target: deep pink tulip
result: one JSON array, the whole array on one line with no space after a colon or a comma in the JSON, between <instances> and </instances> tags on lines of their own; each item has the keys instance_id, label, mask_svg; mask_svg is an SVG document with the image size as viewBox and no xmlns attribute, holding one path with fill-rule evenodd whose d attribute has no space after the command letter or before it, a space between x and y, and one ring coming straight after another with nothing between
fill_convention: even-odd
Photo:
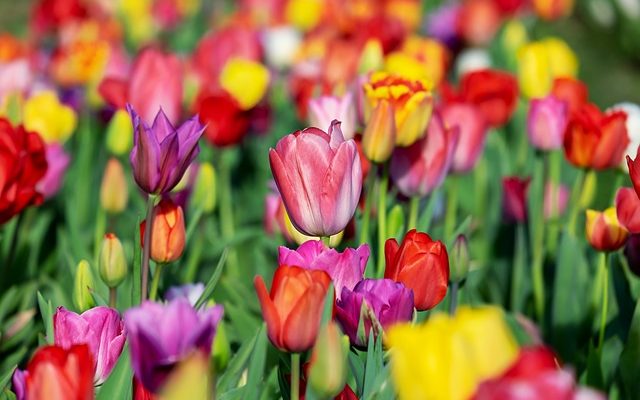
<instances>
[{"instance_id":1,"label":"deep pink tulip","mask_svg":"<svg viewBox=\"0 0 640 400\"><path fill-rule=\"evenodd\" d=\"M550 182L545 185L543 211L545 219L551 219L556 218L564 214L565 211L568 204L569 196L569 189L564 185L556 185Z\"/></svg>"},{"instance_id":2,"label":"deep pink tulip","mask_svg":"<svg viewBox=\"0 0 640 400\"><path fill-rule=\"evenodd\" d=\"M327 95L314 98L309 101L309 121L312 126L329 126L333 120L337 120L341 122L341 129L345 139L351 139L355 136L356 122L356 108L352 92L348 92L342 97Z\"/></svg>"},{"instance_id":3,"label":"deep pink tulip","mask_svg":"<svg viewBox=\"0 0 640 400\"><path fill-rule=\"evenodd\" d=\"M46 146L46 156L48 167L44 177L40 180L36 186L36 190L43 195L46 200L54 196L59 190L63 182L64 176L70 161L70 156L66 153L61 145L54 142Z\"/></svg>"},{"instance_id":4,"label":"deep pink tulip","mask_svg":"<svg viewBox=\"0 0 640 400\"><path fill-rule=\"evenodd\" d=\"M484 149L486 138L488 131L488 126L484 117L477 107L466 103L451 103L441 106L441 114L446 126L459 126L460 131L459 138L453 157L452 165L451 169L456 172L467 172L474 168Z\"/></svg>"},{"instance_id":5,"label":"deep pink tulip","mask_svg":"<svg viewBox=\"0 0 640 400\"><path fill-rule=\"evenodd\" d=\"M100 306L91 309L79 315L62 307L58 308L53 318L54 328L54 340L55 344L65 349L70 349L73 345L84 344L88 345L94 364L94 384L99 385L105 381L114 367L122 351L125 341L124 325L117 310L108 307Z\"/></svg>"},{"instance_id":6,"label":"deep pink tulip","mask_svg":"<svg viewBox=\"0 0 640 400\"><path fill-rule=\"evenodd\" d=\"M391 177L402 194L409 197L416 196L426 196L442 183L451 165L455 149L459 139L460 130L458 125L449 128L445 125L440 114L435 112L429 124L426 135L409 147L399 147L395 149L391 161Z\"/></svg>"},{"instance_id":7,"label":"deep pink tulip","mask_svg":"<svg viewBox=\"0 0 640 400\"><path fill-rule=\"evenodd\" d=\"M303 233L313 236L330 236L338 233L344 229L353 215L360 197L362 182L361 164L355 142L351 140L345 141L340 128L340 122L334 120L326 133L320 129L312 127L287 135L278 142L275 149L270 149L269 156L272 172L287 212L294 226Z\"/></svg>"},{"instance_id":8,"label":"deep pink tulip","mask_svg":"<svg viewBox=\"0 0 640 400\"><path fill-rule=\"evenodd\" d=\"M132 70L127 91L128 95L128 101L138 113L144 122L151 125L160 107L172 123L177 123L180 117L183 92L183 68L180 60L174 55L150 47L141 51L135 60Z\"/></svg>"},{"instance_id":9,"label":"deep pink tulip","mask_svg":"<svg viewBox=\"0 0 640 400\"><path fill-rule=\"evenodd\" d=\"M640 200L633 189L625 187L620 187L617 193L615 201L617 217L621 225L625 227L630 233L640 233Z\"/></svg>"},{"instance_id":10,"label":"deep pink tulip","mask_svg":"<svg viewBox=\"0 0 640 400\"><path fill-rule=\"evenodd\" d=\"M527 194L530 181L530 178L523 179L518 177L507 177L502 179L503 189L503 214L506 220L513 222L524 222L527 218Z\"/></svg>"},{"instance_id":11,"label":"deep pink tulip","mask_svg":"<svg viewBox=\"0 0 640 400\"><path fill-rule=\"evenodd\" d=\"M563 145L564 135L568 120L568 104L552 95L543 98L531 100L527 118L527 131L530 142L536 148L542 150L552 150L561 149Z\"/></svg>"}]
</instances>

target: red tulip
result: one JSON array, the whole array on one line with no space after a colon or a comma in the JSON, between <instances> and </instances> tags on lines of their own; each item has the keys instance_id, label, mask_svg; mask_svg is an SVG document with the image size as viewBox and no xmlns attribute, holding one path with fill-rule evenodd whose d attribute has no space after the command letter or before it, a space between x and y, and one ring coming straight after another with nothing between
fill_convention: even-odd
<instances>
[{"instance_id":1,"label":"red tulip","mask_svg":"<svg viewBox=\"0 0 640 400\"><path fill-rule=\"evenodd\" d=\"M93 400L94 389L93 382L93 361L88 346L83 344L71 346L67 351L57 346L47 346L39 349L28 364L26 379L26 398L32 400L46 399L51 400Z\"/></svg>"},{"instance_id":2,"label":"red tulip","mask_svg":"<svg viewBox=\"0 0 640 400\"><path fill-rule=\"evenodd\" d=\"M629 233L625 227L621 225L614 207L610 207L604 211L586 210L585 233L587 240L594 249L607 252L615 251L624 246L627 240Z\"/></svg>"},{"instance_id":3,"label":"red tulip","mask_svg":"<svg viewBox=\"0 0 640 400\"><path fill-rule=\"evenodd\" d=\"M157 396L150 391L146 389L135 375L133 377L133 400L156 400Z\"/></svg>"},{"instance_id":4,"label":"red tulip","mask_svg":"<svg viewBox=\"0 0 640 400\"><path fill-rule=\"evenodd\" d=\"M527 194L530 178L523 179L518 177L507 177L502 179L503 189L503 214L508 221L523 222L527 219Z\"/></svg>"},{"instance_id":5,"label":"red tulip","mask_svg":"<svg viewBox=\"0 0 640 400\"><path fill-rule=\"evenodd\" d=\"M201 122L206 125L205 136L207 140L215 146L221 147L234 145L240 142L248 131L250 121L247 112L243 111L235 99L224 91L220 91L218 94L205 97L198 104L198 112Z\"/></svg>"},{"instance_id":6,"label":"red tulip","mask_svg":"<svg viewBox=\"0 0 640 400\"><path fill-rule=\"evenodd\" d=\"M565 132L564 147L566 158L573 164L579 167L601 170L618 166L623 159L629 140L626 127L626 113L622 111L614 111L604 114L594 104L586 104L571 115Z\"/></svg>"},{"instance_id":7,"label":"red tulip","mask_svg":"<svg viewBox=\"0 0 640 400\"><path fill-rule=\"evenodd\" d=\"M37 33L43 33L49 30L54 30L64 26L83 19L87 17L88 13L84 1L80 0L39 0L33 7L31 19L31 25Z\"/></svg>"},{"instance_id":8,"label":"red tulip","mask_svg":"<svg viewBox=\"0 0 640 400\"><path fill-rule=\"evenodd\" d=\"M454 151L451 169L456 172L467 172L474 168L484 149L486 138L488 131L488 126L483 115L475 105L464 103L453 103L449 104L445 104L439 109L446 125L459 127L459 139Z\"/></svg>"},{"instance_id":9,"label":"red tulip","mask_svg":"<svg viewBox=\"0 0 640 400\"><path fill-rule=\"evenodd\" d=\"M616 211L619 222L623 226L631 233L640 233L640 199L632 188L620 187L617 193L615 202L616 204Z\"/></svg>"},{"instance_id":10,"label":"red tulip","mask_svg":"<svg viewBox=\"0 0 640 400\"><path fill-rule=\"evenodd\" d=\"M386 267L384 277L401 283L413 290L415 306L419 311L428 310L436 306L446 295L449 276L449 264L447 250L443 243L439 241L433 241L429 235L412 229L406 235L400 245L394 238L386 240L385 253Z\"/></svg>"},{"instance_id":11,"label":"red tulip","mask_svg":"<svg viewBox=\"0 0 640 400\"><path fill-rule=\"evenodd\" d=\"M626 156L627 164L630 178L633 184L636 193L640 198L640 148L639 146L635 159L631 159L631 156Z\"/></svg>"},{"instance_id":12,"label":"red tulip","mask_svg":"<svg viewBox=\"0 0 640 400\"><path fill-rule=\"evenodd\" d=\"M6 119L0 118L0 224L3 224L22 211L27 206L40 204L44 198L36 189L38 182L44 177L47 170L47 163L44 143L38 134L26 131L22 125L15 127Z\"/></svg>"},{"instance_id":13,"label":"red tulip","mask_svg":"<svg viewBox=\"0 0 640 400\"><path fill-rule=\"evenodd\" d=\"M570 114L576 111L586 104L588 99L588 89L586 85L580 81L576 79L568 77L564 77L560 78L556 78L553 83L552 95L561 100L565 101L568 105Z\"/></svg>"},{"instance_id":14,"label":"red tulip","mask_svg":"<svg viewBox=\"0 0 640 400\"><path fill-rule=\"evenodd\" d=\"M291 352L301 352L310 349L314 344L319 328L327 290L331 279L326 272L318 270L307 270L299 267L282 265L276 270L273 278L272 287L269 293L261 276L255 276L254 284L261 306L264 319L267 324L268 336L272 343L281 350Z\"/></svg>"},{"instance_id":15,"label":"red tulip","mask_svg":"<svg viewBox=\"0 0 640 400\"><path fill-rule=\"evenodd\" d=\"M487 45L495 35L500 27L501 21L502 20L499 7L493 0L468 0L463 2L457 22L457 30L462 37L468 42L474 45Z\"/></svg>"}]
</instances>

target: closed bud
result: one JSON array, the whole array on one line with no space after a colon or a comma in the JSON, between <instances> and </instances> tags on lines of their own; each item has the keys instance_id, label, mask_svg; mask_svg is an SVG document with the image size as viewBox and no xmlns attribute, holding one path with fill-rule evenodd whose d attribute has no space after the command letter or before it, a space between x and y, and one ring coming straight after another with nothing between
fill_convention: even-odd
<instances>
[{"instance_id":1,"label":"closed bud","mask_svg":"<svg viewBox=\"0 0 640 400\"><path fill-rule=\"evenodd\" d=\"M100 202L103 209L109 213L116 214L121 212L126 208L128 197L128 188L123 166L116 158L110 158L106 165L101 185L100 194Z\"/></svg>"},{"instance_id":2,"label":"closed bud","mask_svg":"<svg viewBox=\"0 0 640 400\"><path fill-rule=\"evenodd\" d=\"M334 322L330 322L320 330L320 331L312 352L309 376L309 382L315 394L322 398L332 398L340 393L345 386L347 374L347 361L349 341L343 334Z\"/></svg>"},{"instance_id":3,"label":"closed bud","mask_svg":"<svg viewBox=\"0 0 640 400\"><path fill-rule=\"evenodd\" d=\"M214 210L216 203L216 172L212 164L203 161L199 166L195 183L191 199L191 203L196 209L200 208L203 212L208 213Z\"/></svg>"},{"instance_id":4,"label":"closed bud","mask_svg":"<svg viewBox=\"0 0 640 400\"><path fill-rule=\"evenodd\" d=\"M390 157L394 148L396 139L396 131L393 108L390 102L382 100L377 105L372 111L371 115L367 122L362 138L362 149L368 160L375 162L382 162L387 161Z\"/></svg>"},{"instance_id":5,"label":"closed bud","mask_svg":"<svg viewBox=\"0 0 640 400\"><path fill-rule=\"evenodd\" d=\"M218 324L216 333L213 344L213 349L212 354L215 370L217 372L224 371L229 362L231 351L230 344L226 332L226 328L225 324L222 319Z\"/></svg>"},{"instance_id":6,"label":"closed bud","mask_svg":"<svg viewBox=\"0 0 640 400\"><path fill-rule=\"evenodd\" d=\"M461 234L456 238L451 252L450 253L450 282L460 282L466 278L469 270L470 258L468 244L466 237Z\"/></svg>"},{"instance_id":7,"label":"closed bud","mask_svg":"<svg viewBox=\"0 0 640 400\"><path fill-rule=\"evenodd\" d=\"M112 117L107 127L106 136L106 148L112 153L120 156L129 153L133 145L133 127L128 113L123 109L118 109Z\"/></svg>"},{"instance_id":8,"label":"closed bud","mask_svg":"<svg viewBox=\"0 0 640 400\"><path fill-rule=\"evenodd\" d=\"M158 263L166 263L175 261L182 255L185 245L185 230L184 217L182 208L168 199L163 199L154 209L154 213L151 238L151 244L150 255L151 259ZM141 223L140 235L142 247L144 245L144 235L147 221L146 220Z\"/></svg>"},{"instance_id":9,"label":"closed bud","mask_svg":"<svg viewBox=\"0 0 640 400\"><path fill-rule=\"evenodd\" d=\"M100 254L99 265L99 273L101 278L106 285L111 288L115 288L126 278L127 272L127 264L122 244L115 234L111 233L107 233L104 237Z\"/></svg>"},{"instance_id":10,"label":"closed bud","mask_svg":"<svg viewBox=\"0 0 640 400\"><path fill-rule=\"evenodd\" d=\"M75 305L81 313L95 306L95 303L91 292L95 287L94 280L89 263L85 260L81 260L78 264L75 276L73 299Z\"/></svg>"}]
</instances>

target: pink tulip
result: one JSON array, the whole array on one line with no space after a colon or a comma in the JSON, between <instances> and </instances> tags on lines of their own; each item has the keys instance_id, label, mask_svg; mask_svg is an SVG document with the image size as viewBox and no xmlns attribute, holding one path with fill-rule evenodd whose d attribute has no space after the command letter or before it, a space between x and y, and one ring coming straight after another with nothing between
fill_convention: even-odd
<instances>
[{"instance_id":1,"label":"pink tulip","mask_svg":"<svg viewBox=\"0 0 640 400\"><path fill-rule=\"evenodd\" d=\"M348 92L344 96L340 97L328 95L314 98L309 101L309 118L311 126L329 126L334 119L341 122L341 128L345 139L351 139L355 136L356 120L356 110L352 92Z\"/></svg>"},{"instance_id":2,"label":"pink tulip","mask_svg":"<svg viewBox=\"0 0 640 400\"><path fill-rule=\"evenodd\" d=\"M269 156L272 172L287 212L293 224L299 231L312 236L330 236L338 233L344 229L354 214L360 196L362 185L361 165L355 141L351 140L345 141L340 126L340 122L334 120L330 125L327 133L317 128L309 128L287 135L278 142L275 149L270 149Z\"/></svg>"},{"instance_id":3,"label":"pink tulip","mask_svg":"<svg viewBox=\"0 0 640 400\"><path fill-rule=\"evenodd\" d=\"M503 194L503 215L508 222L516 222L520 223L526 221L527 217L527 195L531 178L520 178L516 176L502 178Z\"/></svg>"},{"instance_id":4,"label":"pink tulip","mask_svg":"<svg viewBox=\"0 0 640 400\"><path fill-rule=\"evenodd\" d=\"M556 218L562 215L566 210L569 198L569 189L563 185L556 185L550 182L545 185L544 198L543 211L545 219L549 219Z\"/></svg>"},{"instance_id":5,"label":"pink tulip","mask_svg":"<svg viewBox=\"0 0 640 400\"><path fill-rule=\"evenodd\" d=\"M448 128L444 123L440 115L437 111L433 116L429 125L425 136L409 147L399 147L395 149L391 161L391 176L402 194L409 197L416 196L426 196L442 183L451 165L455 149L459 138L460 130L458 125Z\"/></svg>"},{"instance_id":6,"label":"pink tulip","mask_svg":"<svg viewBox=\"0 0 640 400\"><path fill-rule=\"evenodd\" d=\"M183 91L183 68L180 60L175 55L163 52L154 48L146 48L139 53L133 65L128 87L128 101L138 113L144 122L150 125L161 107L170 121L175 124L179 122Z\"/></svg>"},{"instance_id":7,"label":"pink tulip","mask_svg":"<svg viewBox=\"0 0 640 400\"><path fill-rule=\"evenodd\" d=\"M451 126L458 125L460 128L460 134L458 143L453 156L452 170L456 172L467 172L475 167L475 165L481 155L484 148L488 127L483 115L475 106L465 103L452 103L441 106L441 114L446 126Z\"/></svg>"},{"instance_id":8,"label":"pink tulip","mask_svg":"<svg viewBox=\"0 0 640 400\"><path fill-rule=\"evenodd\" d=\"M544 98L531 100L527 120L527 131L531 144L536 148L542 150L553 150L562 148L564 137L564 133L567 125L568 117L568 104L552 95L550 95Z\"/></svg>"},{"instance_id":9,"label":"pink tulip","mask_svg":"<svg viewBox=\"0 0 640 400\"><path fill-rule=\"evenodd\" d=\"M632 233L640 233L640 200L633 189L625 187L621 187L617 192L615 201L617 216L620 223L623 226Z\"/></svg>"},{"instance_id":10,"label":"pink tulip","mask_svg":"<svg viewBox=\"0 0 640 400\"><path fill-rule=\"evenodd\" d=\"M54 196L59 190L63 182L64 176L70 161L70 156L66 153L61 145L54 142L55 143L48 144L46 150L46 156L48 167L44 177L37 183L36 190L43 195L46 200Z\"/></svg>"},{"instance_id":11,"label":"pink tulip","mask_svg":"<svg viewBox=\"0 0 640 400\"><path fill-rule=\"evenodd\" d=\"M88 345L94 364L94 384L99 385L105 381L114 367L122 351L125 341L124 325L117 310L101 306L90 309L80 315L61 307L58 308L53 318L54 328L54 340L55 344L65 349L70 349L73 345L84 344Z\"/></svg>"}]
</instances>

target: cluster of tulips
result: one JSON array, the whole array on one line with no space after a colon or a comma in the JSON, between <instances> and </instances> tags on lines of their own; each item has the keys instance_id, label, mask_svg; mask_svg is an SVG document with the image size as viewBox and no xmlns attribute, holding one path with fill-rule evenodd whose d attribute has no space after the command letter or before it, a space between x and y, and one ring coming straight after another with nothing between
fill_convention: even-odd
<instances>
[{"instance_id":1,"label":"cluster of tulips","mask_svg":"<svg viewBox=\"0 0 640 400\"><path fill-rule=\"evenodd\" d=\"M0 399L35 400L132 399L136 400L283 399L592 400L640 397L640 106L626 101L602 109L579 77L579 59L570 46L558 36L539 37L536 26L569 19L575 6L571 0L463 0L423 4L417 0L250 0L205 3L198 0L35 0L24 36L0 32Z\"/></svg>"}]
</instances>

